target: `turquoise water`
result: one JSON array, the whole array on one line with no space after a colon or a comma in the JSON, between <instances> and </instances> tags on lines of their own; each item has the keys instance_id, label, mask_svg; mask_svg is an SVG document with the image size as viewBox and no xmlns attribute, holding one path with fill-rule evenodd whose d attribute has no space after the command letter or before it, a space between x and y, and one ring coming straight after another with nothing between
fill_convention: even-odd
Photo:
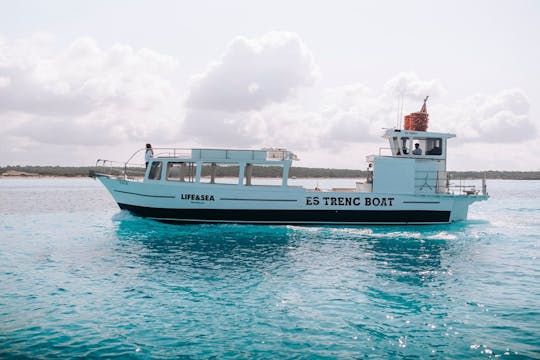
<instances>
[{"instance_id":1,"label":"turquoise water","mask_svg":"<svg viewBox=\"0 0 540 360\"><path fill-rule=\"evenodd\" d=\"M137 218L120 211L98 181L87 179L0 180L0 358L70 358L74 357L171 358L298 358L302 359L361 358L540 358L540 181L489 181L490 201L472 205L468 222L444 226L382 227L302 227L223 225L174 226Z\"/></svg>"}]
</instances>

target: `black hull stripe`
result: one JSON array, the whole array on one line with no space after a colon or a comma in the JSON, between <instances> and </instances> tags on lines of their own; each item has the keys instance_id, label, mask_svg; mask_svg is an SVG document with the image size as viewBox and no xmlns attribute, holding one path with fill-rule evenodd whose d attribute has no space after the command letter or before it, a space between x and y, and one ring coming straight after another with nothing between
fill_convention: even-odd
<instances>
[{"instance_id":1,"label":"black hull stripe","mask_svg":"<svg viewBox=\"0 0 540 360\"><path fill-rule=\"evenodd\" d=\"M119 203L119 208L131 211L136 215L166 222L183 223L225 223L280 224L407 224L411 223L418 224L450 223L450 211L414 210L250 210L216 209L172 209L143 207Z\"/></svg>"}]
</instances>

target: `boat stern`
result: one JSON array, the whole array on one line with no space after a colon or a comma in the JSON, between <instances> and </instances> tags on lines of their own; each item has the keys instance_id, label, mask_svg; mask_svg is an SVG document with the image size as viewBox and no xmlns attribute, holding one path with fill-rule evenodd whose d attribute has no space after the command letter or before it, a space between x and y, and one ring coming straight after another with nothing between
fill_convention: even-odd
<instances>
[{"instance_id":1,"label":"boat stern","mask_svg":"<svg viewBox=\"0 0 540 360\"><path fill-rule=\"evenodd\" d=\"M477 195L469 195L457 196L455 197L450 219L451 222L462 221L466 220L468 215L469 206L475 202L480 201L485 201L490 197L486 194L479 194Z\"/></svg>"}]
</instances>

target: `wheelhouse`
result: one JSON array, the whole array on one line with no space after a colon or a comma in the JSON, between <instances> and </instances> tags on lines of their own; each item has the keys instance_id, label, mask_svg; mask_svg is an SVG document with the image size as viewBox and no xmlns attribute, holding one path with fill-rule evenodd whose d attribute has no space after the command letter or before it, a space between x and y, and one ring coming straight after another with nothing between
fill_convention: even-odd
<instances>
[{"instance_id":1,"label":"wheelhouse","mask_svg":"<svg viewBox=\"0 0 540 360\"><path fill-rule=\"evenodd\" d=\"M383 136L389 143L389 148L393 157L399 157L420 158L437 160L438 159L445 160L447 151L447 140L456 136L454 134L444 133L439 133L393 129L388 129ZM418 144L422 152L419 154L414 154L415 144Z\"/></svg>"}]
</instances>

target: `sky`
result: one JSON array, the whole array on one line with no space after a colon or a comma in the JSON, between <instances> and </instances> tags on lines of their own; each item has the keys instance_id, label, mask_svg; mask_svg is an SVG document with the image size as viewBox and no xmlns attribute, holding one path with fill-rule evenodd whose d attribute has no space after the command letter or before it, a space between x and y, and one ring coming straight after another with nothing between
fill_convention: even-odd
<instances>
[{"instance_id":1,"label":"sky","mask_svg":"<svg viewBox=\"0 0 540 360\"><path fill-rule=\"evenodd\" d=\"M367 156L388 146L381 137L385 128L401 127L402 115L419 110L426 95L431 131L455 133L457 137L449 141L448 170L540 170L540 57L540 2L535 0L497 1L325 1L159 1L67 1L0 1L0 165L34 165L92 166L98 158L124 162L147 142L158 147L250 148L279 147L293 151L300 159L295 166L365 169Z\"/></svg>"}]
</instances>

